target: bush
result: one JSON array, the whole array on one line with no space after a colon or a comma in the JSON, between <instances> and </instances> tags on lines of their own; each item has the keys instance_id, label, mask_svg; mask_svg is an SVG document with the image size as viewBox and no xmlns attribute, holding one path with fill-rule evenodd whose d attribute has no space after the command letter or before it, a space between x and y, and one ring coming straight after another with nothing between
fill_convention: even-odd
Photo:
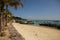
<instances>
[{"instance_id":1,"label":"bush","mask_svg":"<svg viewBox=\"0 0 60 40\"><path fill-rule=\"evenodd\" d=\"M0 36L2 37L6 35L6 33L4 32L0 32Z\"/></svg>"}]
</instances>

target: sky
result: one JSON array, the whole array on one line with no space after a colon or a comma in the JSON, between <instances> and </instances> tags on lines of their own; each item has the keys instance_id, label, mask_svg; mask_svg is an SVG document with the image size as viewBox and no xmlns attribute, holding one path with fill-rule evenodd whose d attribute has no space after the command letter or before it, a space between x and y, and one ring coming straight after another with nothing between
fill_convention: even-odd
<instances>
[{"instance_id":1,"label":"sky","mask_svg":"<svg viewBox=\"0 0 60 40\"><path fill-rule=\"evenodd\" d=\"M11 11L15 17L16 16L21 17L26 19L30 19L43 20L60 20L60 0L26 0L26 2L23 2L24 7L23 8L19 8L19 6L16 11L13 7L10 7L9 5L9 11Z\"/></svg>"}]
</instances>

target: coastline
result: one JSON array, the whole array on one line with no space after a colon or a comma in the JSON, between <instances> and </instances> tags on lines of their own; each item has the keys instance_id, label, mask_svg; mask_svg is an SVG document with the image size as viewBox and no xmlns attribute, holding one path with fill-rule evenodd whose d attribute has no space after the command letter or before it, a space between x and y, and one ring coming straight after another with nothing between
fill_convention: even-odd
<instances>
[{"instance_id":1,"label":"coastline","mask_svg":"<svg viewBox=\"0 0 60 40\"><path fill-rule=\"evenodd\" d=\"M60 30L55 29L47 27L49 28L46 27L40 26L38 26L28 25L16 23L13 23L13 27L15 27L15 28L25 39L26 40L60 40L59 36L60 38Z\"/></svg>"}]
</instances>

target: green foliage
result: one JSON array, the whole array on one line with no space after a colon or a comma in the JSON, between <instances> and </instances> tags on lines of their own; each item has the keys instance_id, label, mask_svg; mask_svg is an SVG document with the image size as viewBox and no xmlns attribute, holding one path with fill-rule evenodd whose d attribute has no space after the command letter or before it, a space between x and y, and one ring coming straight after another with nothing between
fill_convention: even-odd
<instances>
[{"instance_id":1,"label":"green foliage","mask_svg":"<svg viewBox=\"0 0 60 40\"><path fill-rule=\"evenodd\" d=\"M24 18L12 16L13 19L19 19L20 20Z\"/></svg>"},{"instance_id":2,"label":"green foliage","mask_svg":"<svg viewBox=\"0 0 60 40\"><path fill-rule=\"evenodd\" d=\"M23 5L21 1L22 0L0 0L0 8L2 8L3 9L6 4L6 8L9 4L9 6L13 6L16 10L18 5L19 6L23 7Z\"/></svg>"},{"instance_id":3,"label":"green foliage","mask_svg":"<svg viewBox=\"0 0 60 40\"><path fill-rule=\"evenodd\" d=\"M5 28L2 26L1 25L2 21L3 23L2 19L4 20L5 19L6 23L5 21L6 26L8 22L10 22L13 18L16 19L14 18L21 19L23 18L16 17L12 17L12 15L10 11L9 13L8 6L11 6L15 8L16 10L17 8L17 6L23 7L23 5L21 1L22 0L0 0L0 14L1 12L5 14L0 15L0 36L5 36L6 34L3 30L3 32L1 31ZM6 7L4 11L4 9L5 5ZM2 16L2 17L1 18L1 16ZM2 30L2 28L3 28L3 29ZM3 17L4 17L4 18L3 18Z\"/></svg>"}]
</instances>

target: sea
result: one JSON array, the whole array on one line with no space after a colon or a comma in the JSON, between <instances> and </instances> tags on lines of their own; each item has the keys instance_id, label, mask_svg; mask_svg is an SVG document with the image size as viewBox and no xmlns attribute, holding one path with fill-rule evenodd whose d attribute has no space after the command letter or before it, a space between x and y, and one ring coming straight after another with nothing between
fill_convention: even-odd
<instances>
[{"instance_id":1,"label":"sea","mask_svg":"<svg viewBox=\"0 0 60 40\"><path fill-rule=\"evenodd\" d=\"M33 23L35 24L33 25L45 24L53 24L60 25L60 20L27 20L30 21Z\"/></svg>"}]
</instances>

